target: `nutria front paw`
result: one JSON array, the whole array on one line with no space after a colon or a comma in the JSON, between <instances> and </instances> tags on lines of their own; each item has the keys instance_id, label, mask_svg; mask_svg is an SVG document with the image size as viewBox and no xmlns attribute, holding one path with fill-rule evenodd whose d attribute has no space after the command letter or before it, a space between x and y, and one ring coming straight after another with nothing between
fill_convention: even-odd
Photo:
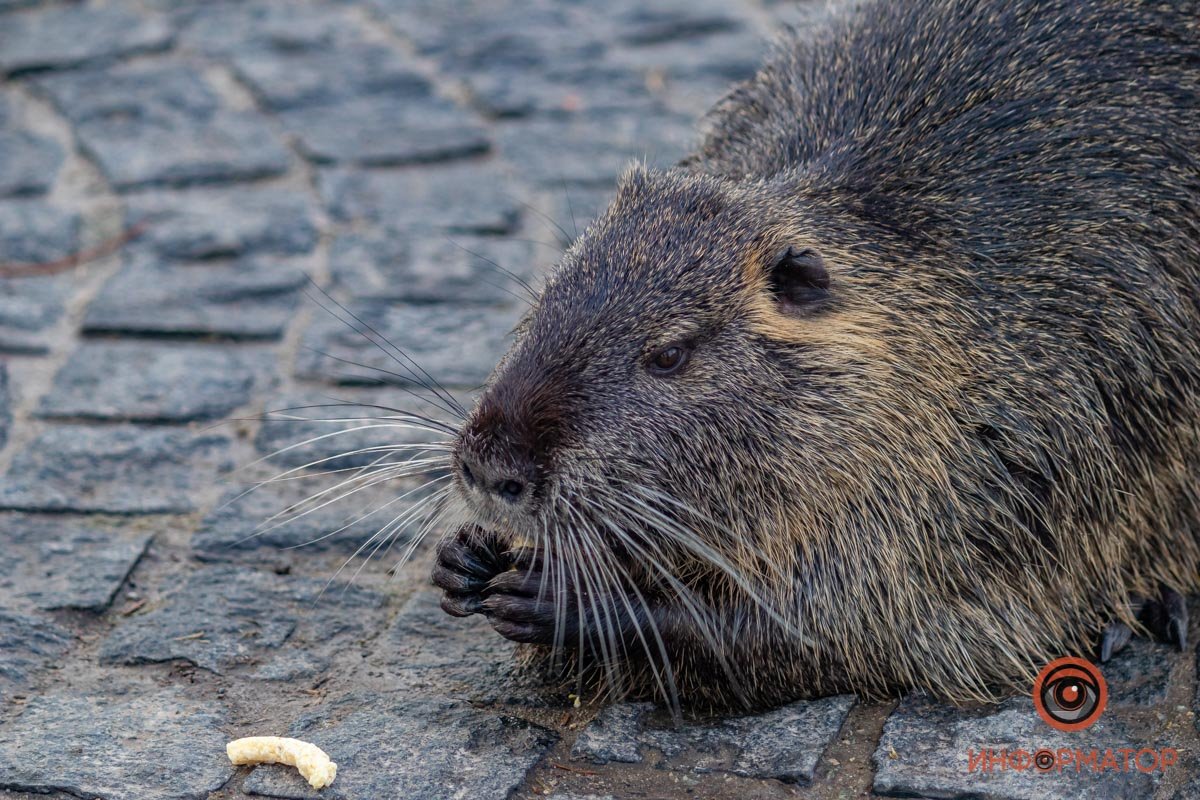
<instances>
[{"instance_id":1,"label":"nutria front paw","mask_svg":"<svg viewBox=\"0 0 1200 800\"><path fill-rule=\"evenodd\" d=\"M483 611L482 604L489 581L509 568L497 539L477 528L464 528L438 546L436 563L432 573L433 584L445 591L440 606L452 616L463 617Z\"/></svg>"},{"instance_id":2,"label":"nutria front paw","mask_svg":"<svg viewBox=\"0 0 1200 800\"><path fill-rule=\"evenodd\" d=\"M546 576L539 561L518 557L516 568L498 574L489 581L481 609L498 633L513 641L536 644L570 644L578 631L578 614L576 609L574 588Z\"/></svg>"}]
</instances>

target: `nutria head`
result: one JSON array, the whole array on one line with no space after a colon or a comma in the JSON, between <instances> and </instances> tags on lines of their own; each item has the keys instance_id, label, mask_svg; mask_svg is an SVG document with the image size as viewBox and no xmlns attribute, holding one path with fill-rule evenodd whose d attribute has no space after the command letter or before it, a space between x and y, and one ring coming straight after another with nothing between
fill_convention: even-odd
<instances>
[{"instance_id":1,"label":"nutria head","mask_svg":"<svg viewBox=\"0 0 1200 800\"><path fill-rule=\"evenodd\" d=\"M570 536L584 518L600 526L597 516L645 518L644 502L671 519L688 509L711 521L704 534L707 546L723 548L729 535L772 537L779 509L789 506L785 496L805 489L794 483L795 469L771 468L794 448L813 445L794 421L801 408L816 413L830 394L799 335L836 311L838 287L811 241L784 233L760 198L748 203L746 192L718 180L636 169L625 175L613 206L568 253L518 330L515 344L500 363L457 440L454 454L459 495L478 523L526 538Z\"/></svg>"}]
</instances>

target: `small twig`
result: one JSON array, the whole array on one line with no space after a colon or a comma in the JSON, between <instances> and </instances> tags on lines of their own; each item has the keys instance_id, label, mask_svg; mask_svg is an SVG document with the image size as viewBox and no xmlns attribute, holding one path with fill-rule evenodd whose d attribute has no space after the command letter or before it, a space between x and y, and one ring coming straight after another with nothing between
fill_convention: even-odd
<instances>
[{"instance_id":1,"label":"small twig","mask_svg":"<svg viewBox=\"0 0 1200 800\"><path fill-rule=\"evenodd\" d=\"M185 636L176 637L171 641L185 641L202 639L207 634L203 631L199 631Z\"/></svg>"},{"instance_id":2,"label":"small twig","mask_svg":"<svg viewBox=\"0 0 1200 800\"><path fill-rule=\"evenodd\" d=\"M119 234L91 248L81 250L54 261L33 263L0 264L0 278L14 278L50 275L71 270L86 263L102 258L117 252L128 243L142 235L148 226L144 223L138 223Z\"/></svg>"},{"instance_id":3,"label":"small twig","mask_svg":"<svg viewBox=\"0 0 1200 800\"><path fill-rule=\"evenodd\" d=\"M129 603L122 608L118 613L122 616L130 616L146 605L147 600L143 598Z\"/></svg>"},{"instance_id":4,"label":"small twig","mask_svg":"<svg viewBox=\"0 0 1200 800\"><path fill-rule=\"evenodd\" d=\"M584 769L556 762L550 764L554 768L565 771L587 776L596 776L600 773L593 771Z\"/></svg>"}]
</instances>

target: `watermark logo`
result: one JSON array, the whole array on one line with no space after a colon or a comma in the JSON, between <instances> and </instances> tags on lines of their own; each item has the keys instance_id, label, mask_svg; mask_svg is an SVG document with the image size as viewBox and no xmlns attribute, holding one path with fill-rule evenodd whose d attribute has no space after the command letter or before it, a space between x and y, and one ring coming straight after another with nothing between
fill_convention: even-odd
<instances>
[{"instance_id":1,"label":"watermark logo","mask_svg":"<svg viewBox=\"0 0 1200 800\"><path fill-rule=\"evenodd\" d=\"M1072 732L1085 730L1096 722L1106 707L1108 696L1107 684L1096 666L1081 658L1059 658L1046 665L1038 676L1033 689L1033 699L1036 710L1043 720L1052 727L1061 731Z\"/></svg>"},{"instance_id":2,"label":"watermark logo","mask_svg":"<svg viewBox=\"0 0 1200 800\"><path fill-rule=\"evenodd\" d=\"M1080 748L1044 747L967 750L967 770L971 773L988 773L1000 771L1051 773L1155 772L1164 771L1178 762L1178 750L1171 748ZM1079 658L1061 658L1049 663L1040 673L1033 687L1033 701L1039 716L1054 729L1066 732L1082 731L1093 725L1105 709L1108 698L1107 685L1097 666Z\"/></svg>"}]
</instances>

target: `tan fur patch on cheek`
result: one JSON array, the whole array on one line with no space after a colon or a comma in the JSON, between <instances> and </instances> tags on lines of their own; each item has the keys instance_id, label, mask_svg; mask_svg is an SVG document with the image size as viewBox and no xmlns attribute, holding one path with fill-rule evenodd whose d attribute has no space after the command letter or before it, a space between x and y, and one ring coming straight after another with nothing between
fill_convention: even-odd
<instances>
[{"instance_id":1,"label":"tan fur patch on cheek","mask_svg":"<svg viewBox=\"0 0 1200 800\"><path fill-rule=\"evenodd\" d=\"M883 328L862 311L829 309L815 312L810 315L795 315L780 311L765 288L750 295L745 306L749 328L757 334L773 341L808 348L819 348L831 353L843 352L847 355L879 361L881 367L888 359L889 349L885 340L877 334Z\"/></svg>"}]
</instances>

